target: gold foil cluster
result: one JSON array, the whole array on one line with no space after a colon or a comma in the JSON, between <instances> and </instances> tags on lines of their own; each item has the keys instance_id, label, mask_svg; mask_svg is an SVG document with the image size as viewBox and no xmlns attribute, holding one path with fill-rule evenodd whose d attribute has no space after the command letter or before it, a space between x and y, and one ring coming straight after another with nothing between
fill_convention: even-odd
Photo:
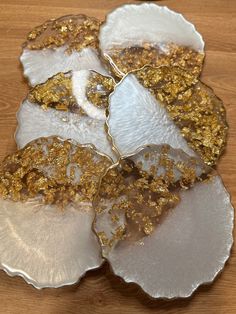
<instances>
[{"instance_id":1,"label":"gold foil cluster","mask_svg":"<svg viewBox=\"0 0 236 314\"><path fill-rule=\"evenodd\" d=\"M88 17L84 15L71 15L69 16L65 16L55 20L51 20L46 22L40 26L36 27L28 34L27 41L23 46L27 48L33 50L37 50L45 48L55 48L67 45L67 52L70 53L74 50L79 51L86 47L90 47L96 49L98 48L98 34L101 22L96 19Z\"/></svg>"},{"instance_id":2,"label":"gold foil cluster","mask_svg":"<svg viewBox=\"0 0 236 314\"><path fill-rule=\"evenodd\" d=\"M191 71L194 76L196 77L200 74L204 58L204 54L196 51L190 48L177 45L173 43L169 44L164 47L154 46L148 43L145 43L141 46L135 46L122 48L118 48L114 47L107 53L107 58L110 59L115 66L114 69L116 75L120 76L120 72L124 74L128 73L136 69L139 69L146 65L150 65L156 67L163 65L170 66L179 66L187 70Z\"/></svg>"},{"instance_id":3,"label":"gold foil cluster","mask_svg":"<svg viewBox=\"0 0 236 314\"><path fill-rule=\"evenodd\" d=\"M113 91L115 87L115 82L113 78L112 77L104 76L100 74L95 72L91 72L88 82L86 90L86 96L87 98L91 103L99 108L107 109L108 105L108 100L109 96Z\"/></svg>"},{"instance_id":4,"label":"gold foil cluster","mask_svg":"<svg viewBox=\"0 0 236 314\"><path fill-rule=\"evenodd\" d=\"M0 196L6 199L10 199L14 201L25 201L36 198L41 202L47 204L54 204L61 208L65 208L70 203L91 202L97 192L99 184L99 178L110 165L109 159L98 154L95 150L90 147L76 145L68 140L63 141L55 137L42 138L32 142L22 149L5 158L0 167Z\"/></svg>"},{"instance_id":5,"label":"gold foil cluster","mask_svg":"<svg viewBox=\"0 0 236 314\"><path fill-rule=\"evenodd\" d=\"M112 231L110 236L105 230L99 230L96 229L102 245L112 247L118 241L124 239L136 239L151 234L167 210L173 208L181 201L179 191L182 189L188 189L193 186L195 182L202 180L203 177L207 175L208 167L191 157L179 159L177 152L166 145L162 145L144 149L135 155L121 160L118 165L110 169L103 178L101 184L96 202L97 220L99 220L101 215L107 215L106 221L110 224ZM197 168L201 168L201 175L197 175Z\"/></svg>"},{"instance_id":6,"label":"gold foil cluster","mask_svg":"<svg viewBox=\"0 0 236 314\"><path fill-rule=\"evenodd\" d=\"M66 111L74 111L78 110L78 106L75 98L72 93L72 86L71 73L63 74L65 73L59 73L54 76L50 78L44 83L38 85L31 89L29 93L28 98L30 102L39 104L43 109L53 108L57 110Z\"/></svg>"},{"instance_id":7,"label":"gold foil cluster","mask_svg":"<svg viewBox=\"0 0 236 314\"><path fill-rule=\"evenodd\" d=\"M59 73L54 76L50 78L44 83L37 85L31 89L28 95L28 100L33 103L40 105L44 110L51 108L61 111L68 111L84 115L85 113L82 108L77 102L73 94L72 87L72 78L73 72L69 72L67 73ZM108 101L109 95L113 92L115 85L115 80L111 77L102 75L96 72L91 71L87 84L86 91L86 96L89 101L94 105L100 108L106 109L108 106Z\"/></svg>"},{"instance_id":8,"label":"gold foil cluster","mask_svg":"<svg viewBox=\"0 0 236 314\"><path fill-rule=\"evenodd\" d=\"M186 71L178 67L161 67L157 68L146 67L135 72L136 77L143 86L149 89L152 94L165 106L170 116L180 129L182 134L188 142L191 147L197 152L207 165L214 165L222 153L226 144L226 140L228 127L226 122L225 109L223 103L214 93L211 89L196 79L194 73Z\"/></svg>"}]
</instances>

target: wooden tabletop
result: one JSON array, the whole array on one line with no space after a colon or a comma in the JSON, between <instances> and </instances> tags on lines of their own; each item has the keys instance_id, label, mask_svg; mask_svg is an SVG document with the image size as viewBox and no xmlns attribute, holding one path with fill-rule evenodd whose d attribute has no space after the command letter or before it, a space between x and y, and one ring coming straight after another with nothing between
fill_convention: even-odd
<instances>
[{"instance_id":1,"label":"wooden tabletop","mask_svg":"<svg viewBox=\"0 0 236 314\"><path fill-rule=\"evenodd\" d=\"M185 313L230 314L236 313L236 255L234 249L232 255L224 271L211 286L201 287L190 299L167 302L158 300L151 300L135 285L128 285L111 274L107 265L104 265L102 269L88 273L79 284L58 289L46 289L39 291L28 285L19 277L11 278L0 270L0 313L7 314L43 313L60 314L70 313L89 314L111 314L115 313L132 314L158 313L173 314ZM21 44L25 40L27 32L37 25L50 18L70 14L82 13L102 19L107 12L121 4L135 1L113 0L42 0L38 1L28 0L0 0L0 160L7 154L15 151L14 133L16 126L16 119L15 114L22 100L27 95L27 84L22 75L22 70L18 60L21 50ZM206 59L202 77L203 81L213 87L217 95L223 100L227 110L227 117L230 128L227 149L218 166L218 170L232 196L232 201L236 206L236 0L170 0L168 1L160 1L159 3L184 14L188 20L194 23L206 41Z\"/></svg>"}]
</instances>

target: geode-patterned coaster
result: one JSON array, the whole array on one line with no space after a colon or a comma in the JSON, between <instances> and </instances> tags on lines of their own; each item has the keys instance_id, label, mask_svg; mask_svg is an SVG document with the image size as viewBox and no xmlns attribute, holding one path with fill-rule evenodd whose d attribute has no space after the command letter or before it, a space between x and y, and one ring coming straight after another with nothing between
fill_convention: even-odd
<instances>
[{"instance_id":1,"label":"geode-patterned coaster","mask_svg":"<svg viewBox=\"0 0 236 314\"><path fill-rule=\"evenodd\" d=\"M100 154L90 145L82 146L70 141L64 141L55 137L36 139L23 149L5 158L0 168L0 267L9 274L22 276L28 282L37 288L50 287L57 287L75 283L89 270L99 267L103 262L98 241L91 228L94 217L94 211L92 207L92 199L97 192L101 176L111 164L111 160Z\"/></svg>"},{"instance_id":2,"label":"geode-patterned coaster","mask_svg":"<svg viewBox=\"0 0 236 314\"><path fill-rule=\"evenodd\" d=\"M66 73L60 73L49 79L44 83L38 85L31 89L27 98L22 104L17 114L18 126L15 136L18 147L21 148L31 141L43 136L45 137L55 135L67 139L72 139L81 144L92 143L101 152L107 154L116 161L117 158L112 149L112 147L104 127L106 116L105 112L108 105L108 96L114 90L115 82L110 76L104 76L96 72L87 70L80 71L74 71Z\"/></svg>"},{"instance_id":3,"label":"geode-patterned coaster","mask_svg":"<svg viewBox=\"0 0 236 314\"><path fill-rule=\"evenodd\" d=\"M114 273L122 278L127 282L133 282L139 285L146 293L155 298L166 298L189 297L199 285L212 282L215 277L223 268L226 261L229 257L233 239L232 235L234 211L229 195L222 183L221 178L202 162L189 156L180 150L173 149L167 145L152 145L138 150L135 154L122 158L120 162L110 168L103 177L97 198L94 204L96 211L96 217L94 227L101 243L103 255L109 262Z\"/></svg>"},{"instance_id":4,"label":"geode-patterned coaster","mask_svg":"<svg viewBox=\"0 0 236 314\"><path fill-rule=\"evenodd\" d=\"M177 148L183 149L187 153L193 156L199 155L204 162L209 165L214 165L222 153L225 147L228 128L225 115L225 109L223 103L214 93L210 88L197 79L194 74L178 67L166 66L155 68L146 65L144 68L132 72L125 76L122 80L116 87L109 100L109 113L107 121L108 131L113 141L113 144L117 149L121 155L125 155L130 154L142 145L151 144L160 144L165 143Z\"/></svg>"},{"instance_id":5,"label":"geode-patterned coaster","mask_svg":"<svg viewBox=\"0 0 236 314\"><path fill-rule=\"evenodd\" d=\"M68 15L52 20L47 21L43 24L34 28L27 36L27 40L23 45L23 51L20 59L24 69L24 75L28 78L29 82L32 86L45 82L47 79L60 72L67 72L71 70L94 70L106 75L107 72L99 58L98 47L98 34L101 23L97 19L83 15Z\"/></svg>"}]
</instances>

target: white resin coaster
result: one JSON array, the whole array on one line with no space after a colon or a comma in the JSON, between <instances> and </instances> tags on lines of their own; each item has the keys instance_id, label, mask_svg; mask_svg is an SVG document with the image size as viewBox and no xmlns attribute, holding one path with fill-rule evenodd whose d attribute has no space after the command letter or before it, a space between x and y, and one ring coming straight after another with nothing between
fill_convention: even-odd
<instances>
[{"instance_id":1,"label":"white resin coaster","mask_svg":"<svg viewBox=\"0 0 236 314\"><path fill-rule=\"evenodd\" d=\"M165 145L153 145L140 149L133 155L122 158L119 163L111 167L105 175L102 180L98 196L94 204L96 211L96 218L94 224L94 228L100 240L103 255L110 264L114 273L125 280L123 281L137 283L150 297L171 299L181 297L188 297L202 284L210 283L223 268L229 256L233 241L233 228L234 210L228 193L225 188L219 175L212 173L210 168L198 160L188 156L182 151L173 149Z\"/></svg>"},{"instance_id":2,"label":"white resin coaster","mask_svg":"<svg viewBox=\"0 0 236 314\"><path fill-rule=\"evenodd\" d=\"M30 143L23 149L7 157L3 162L0 168L1 175L0 182L0 268L12 276L18 275L37 288L52 287L58 287L75 283L89 270L99 267L103 262L98 241L91 228L94 217L94 211L92 207L92 200L98 188L100 177L111 164L111 160L97 152L93 147L88 145L81 146L73 142L65 141L53 137L40 139Z\"/></svg>"},{"instance_id":3,"label":"white resin coaster","mask_svg":"<svg viewBox=\"0 0 236 314\"><path fill-rule=\"evenodd\" d=\"M113 90L115 83L111 77L102 75L96 72L87 70L69 72L68 74L60 73L50 79L44 83L36 86L30 92L27 99L22 103L17 114L18 125L15 137L18 147L21 148L31 141L43 136L45 137L55 135L67 139L73 139L82 144L92 143L99 151L108 155L115 160L118 159L112 149L111 143L108 138L104 126L106 118L105 110L108 104L107 97Z\"/></svg>"},{"instance_id":4,"label":"white resin coaster","mask_svg":"<svg viewBox=\"0 0 236 314\"><path fill-rule=\"evenodd\" d=\"M221 155L224 150L226 143L228 127L225 115L225 109L222 101L214 94L213 90L197 79L193 74L178 67L170 67L164 66L156 68L147 66L141 69L127 74L115 88L114 92L110 95L107 121L108 131L114 145L121 156L133 153L138 147L149 144L168 144L175 148L184 150L188 154L192 156L199 156L207 165L214 165Z\"/></svg>"},{"instance_id":5,"label":"white resin coaster","mask_svg":"<svg viewBox=\"0 0 236 314\"><path fill-rule=\"evenodd\" d=\"M30 85L34 86L44 82L49 78L60 72L67 72L71 70L94 70L107 75L107 72L99 58L98 47L98 35L100 23L97 19L85 16L86 15L70 15L61 17L55 20L50 20L32 30L27 36L27 40L23 45L23 51L20 58L24 71L24 75L28 78Z\"/></svg>"}]
</instances>

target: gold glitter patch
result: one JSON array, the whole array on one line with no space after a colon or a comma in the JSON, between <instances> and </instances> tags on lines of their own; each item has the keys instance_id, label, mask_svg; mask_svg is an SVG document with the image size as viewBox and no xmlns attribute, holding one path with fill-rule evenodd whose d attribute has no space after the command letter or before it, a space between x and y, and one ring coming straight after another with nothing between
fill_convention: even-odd
<instances>
[{"instance_id":1,"label":"gold glitter patch","mask_svg":"<svg viewBox=\"0 0 236 314\"><path fill-rule=\"evenodd\" d=\"M22 149L11 155L5 158L0 167L0 196L6 199L10 199L14 201L25 201L36 198L46 204L54 204L61 208L65 208L69 203L91 202L97 192L99 184L100 177L111 164L109 159L97 153L91 148L74 144L68 140L63 141L55 137L48 137L35 140Z\"/></svg>"},{"instance_id":2,"label":"gold glitter patch","mask_svg":"<svg viewBox=\"0 0 236 314\"><path fill-rule=\"evenodd\" d=\"M164 105L172 119L180 129L182 134L190 145L200 156L207 165L214 165L217 161L225 148L228 128L226 121L225 109L222 102L214 93L211 89L196 79L194 74L183 70L177 67L165 67L153 68L148 66L134 73L139 81L144 87L148 88L153 95Z\"/></svg>"},{"instance_id":3,"label":"gold glitter patch","mask_svg":"<svg viewBox=\"0 0 236 314\"><path fill-rule=\"evenodd\" d=\"M107 109L108 105L108 100L109 96L113 91L115 86L115 82L113 78L112 77L104 76L100 74L95 72L91 72L86 90L86 94L87 98L91 103L99 108Z\"/></svg>"},{"instance_id":4,"label":"gold glitter patch","mask_svg":"<svg viewBox=\"0 0 236 314\"><path fill-rule=\"evenodd\" d=\"M76 51L80 51L84 48L89 47L96 49L98 48L98 35L99 29L101 22L94 18L88 17L84 15L73 15L61 17L55 20L51 20L46 22L40 26L38 26L29 33L27 37L27 42L22 45L26 48L33 50L39 50L45 48L56 48L67 44L67 52L70 53L74 50Z\"/></svg>"},{"instance_id":5,"label":"gold glitter patch","mask_svg":"<svg viewBox=\"0 0 236 314\"><path fill-rule=\"evenodd\" d=\"M208 177L209 168L204 163L166 145L160 146L152 146L142 150L137 154L121 160L119 164L109 169L102 180L98 195L94 205L97 210L97 216L95 224L95 228L103 246L112 247L117 241L127 239L138 239L144 236L148 236L153 232L165 213L170 209L175 207L180 201L180 190L190 188L198 181L202 181L204 176ZM106 223L100 224L99 231L97 222L103 217L106 216ZM103 225L109 225L110 230L104 229Z\"/></svg>"},{"instance_id":6,"label":"gold glitter patch","mask_svg":"<svg viewBox=\"0 0 236 314\"><path fill-rule=\"evenodd\" d=\"M51 108L61 111L68 111L81 114L82 115L86 114L82 108L77 102L73 94L72 89L72 71L67 73L59 73L54 76L50 78L44 83L37 85L30 90L28 97L29 101L36 104L40 105L44 110ZM94 71L90 71L90 74L86 89L86 96L89 101L94 105L100 108L106 109L108 106L108 98L111 93L114 89L115 85L115 81L112 77L104 76Z\"/></svg>"},{"instance_id":7,"label":"gold glitter patch","mask_svg":"<svg viewBox=\"0 0 236 314\"><path fill-rule=\"evenodd\" d=\"M168 66L178 66L190 71L196 78L201 72L204 58L204 54L187 47L179 46L175 44L168 44L161 48L160 47L156 47L148 43L144 43L143 46L138 46L122 48L114 48L109 51L105 56L114 66L113 70L119 77L123 76L122 73L125 74L136 69L139 69L146 65L150 65L154 67L165 65Z\"/></svg>"},{"instance_id":8,"label":"gold glitter patch","mask_svg":"<svg viewBox=\"0 0 236 314\"><path fill-rule=\"evenodd\" d=\"M69 111L73 112L78 111L82 111L78 105L77 106L76 100L72 93L72 86L71 73L66 74L62 73L59 73L49 79L44 83L38 85L31 89L29 93L28 98L30 102L39 104L43 109L53 108L62 111Z\"/></svg>"}]
</instances>

